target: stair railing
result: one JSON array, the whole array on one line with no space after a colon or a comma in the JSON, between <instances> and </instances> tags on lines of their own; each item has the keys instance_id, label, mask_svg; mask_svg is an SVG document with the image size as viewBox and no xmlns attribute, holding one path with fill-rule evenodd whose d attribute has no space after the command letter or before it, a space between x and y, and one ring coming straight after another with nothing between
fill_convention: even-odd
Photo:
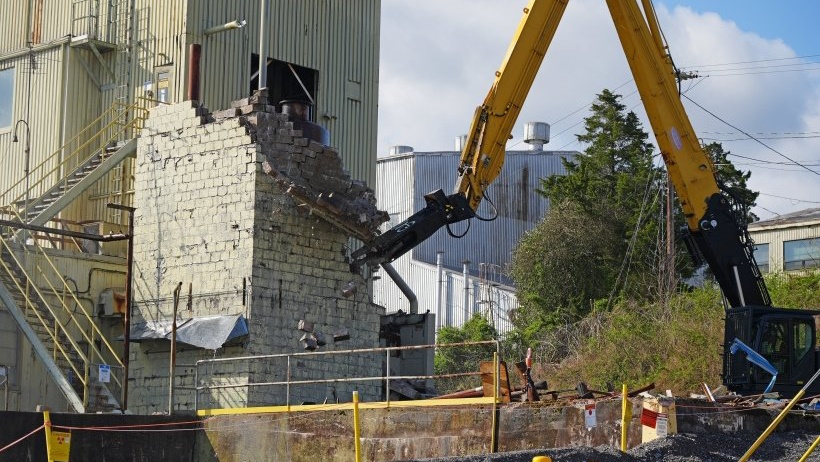
<instances>
[{"instance_id":1,"label":"stair railing","mask_svg":"<svg viewBox=\"0 0 820 462\"><path fill-rule=\"evenodd\" d=\"M25 197L38 198L41 194L61 184L67 186L67 181L78 171L90 162L97 156L104 157L106 148L140 130L148 116L149 108L157 102L146 98L138 98L135 103L127 106L117 102L44 160L29 171L30 186L26 192L24 184L25 176L17 181L0 196L0 205L4 205L7 209L18 209ZM60 178L52 183L46 183L53 177ZM102 128L94 132L100 124L104 124ZM14 194L22 188L23 192ZM67 151L68 155L62 156Z\"/></svg>"},{"instance_id":2,"label":"stair railing","mask_svg":"<svg viewBox=\"0 0 820 462\"><path fill-rule=\"evenodd\" d=\"M37 257L34 266L35 274L39 275L47 288L42 288L36 283L37 279L32 278L18 257L10 240L0 236L0 251L7 251L14 265L10 266L5 259L0 258L0 265L18 290L25 297L26 311L31 310L44 328L53 342L55 359L59 351L61 357L67 362L82 384L84 392L83 403L87 404L89 385L89 373L93 358L89 359L75 339L70 328L72 324L88 346L89 350L99 361L124 369L124 364L99 328L86 308L69 285L45 250L34 239L32 246L37 252L29 252L26 246L21 250ZM82 370L75 364L66 348L60 340L61 334L67 339L73 351L81 359ZM51 315L55 325L51 328L49 321L39 309L35 300L29 299L29 292L33 290L37 300ZM122 383L119 377L112 374L112 378L117 388L122 389ZM58 303L50 303L46 295L50 295ZM96 340L104 347L102 352L96 347ZM68 303L73 303L79 310L70 308ZM61 282L54 285L55 276Z\"/></svg>"}]
</instances>

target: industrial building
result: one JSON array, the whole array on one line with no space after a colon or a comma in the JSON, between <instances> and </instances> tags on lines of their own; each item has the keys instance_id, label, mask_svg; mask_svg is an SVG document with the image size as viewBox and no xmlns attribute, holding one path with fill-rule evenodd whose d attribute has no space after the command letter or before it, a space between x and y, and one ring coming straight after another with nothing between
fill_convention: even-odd
<instances>
[{"instance_id":1,"label":"industrial building","mask_svg":"<svg viewBox=\"0 0 820 462\"><path fill-rule=\"evenodd\" d=\"M783 215L749 224L748 229L750 234L756 245L755 258L762 272L783 273L813 271L820 266L820 208L810 208Z\"/></svg>"},{"instance_id":2,"label":"industrial building","mask_svg":"<svg viewBox=\"0 0 820 462\"><path fill-rule=\"evenodd\" d=\"M527 150L508 150L500 176L488 189L488 199L482 205L478 214L485 218L498 217L492 221L470 220L469 231L464 223L453 226L452 233L458 235L467 232L461 239L450 236L443 228L392 264L411 288L415 288L420 309L436 313L438 326L460 326L475 314L481 314L502 334L511 328L508 313L518 306L513 284L505 272L515 246L524 234L533 228L549 211L549 200L538 192L541 179L554 175L565 174L563 159L572 160L578 153L574 151L550 151L543 148L549 140L549 125L533 122L525 125L524 139L529 145ZM376 191L379 205L389 213L390 221L386 226L395 226L425 206L424 195L438 189L450 192L455 183L464 137L456 137L454 151L416 152L410 146L394 146L389 155L378 158ZM407 311L408 298L391 280L380 273L381 277L374 282L374 302L385 307L387 312Z\"/></svg>"},{"instance_id":3,"label":"industrial building","mask_svg":"<svg viewBox=\"0 0 820 462\"><path fill-rule=\"evenodd\" d=\"M306 249L330 253L325 269L301 268L304 262L285 261L293 271L310 271L315 279L338 273L347 236L312 217L297 216L293 199L280 196L279 185L261 165L274 154L258 151L256 141L276 128L281 148L307 149L340 165L332 174L344 182L375 182L375 162L380 0L344 3L315 0L255 1L76 0L55 2L29 0L0 3L0 153L5 167L0 177L3 217L0 322L0 365L8 380L7 409L28 410L43 404L55 410L87 411L123 408L130 402L140 402L136 412L166 411L168 406L168 340L151 339L169 323L179 305L178 323L194 326L192 319L216 316L206 333L232 320L224 341L247 326L236 347L242 351L303 350L296 324L301 318L350 341L345 347L377 346L380 308L371 304L363 291L358 298L346 299L329 283L324 288L328 306L317 306L313 294L285 278L286 270L261 256L274 250L276 231L304 238L286 242L293 255L305 256ZM324 137L321 149L307 142L310 130L281 118L282 100L302 105L304 121ZM288 311L262 322L261 303L289 301ZM284 210L280 224L266 222L268 235L260 231L262 214ZM344 331L349 316L359 316L368 332ZM133 299L132 331L124 332L126 299ZM193 355L214 356L214 349L187 347ZM250 396L247 387L240 398L245 403L274 398ZM335 283L368 283L352 275ZM259 271L281 271L281 281ZM133 332L142 343L123 342ZM268 90L247 101L260 86ZM127 357L133 367L126 381ZM131 399L123 403L130 382ZM178 408L194 399L188 394Z\"/></svg>"}]
</instances>

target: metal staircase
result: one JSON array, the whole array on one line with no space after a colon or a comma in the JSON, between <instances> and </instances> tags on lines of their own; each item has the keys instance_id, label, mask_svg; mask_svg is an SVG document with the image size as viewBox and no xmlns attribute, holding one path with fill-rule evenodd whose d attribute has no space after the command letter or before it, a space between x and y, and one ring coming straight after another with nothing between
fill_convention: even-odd
<instances>
[{"instance_id":1,"label":"metal staircase","mask_svg":"<svg viewBox=\"0 0 820 462\"><path fill-rule=\"evenodd\" d=\"M136 139L131 139L126 142L100 150L87 159L75 170L61 181L54 185L41 196L28 204L28 208L26 212L26 220L29 224L41 226L53 218L62 210L100 179L128 157L135 156L137 144Z\"/></svg>"},{"instance_id":2,"label":"metal staircase","mask_svg":"<svg viewBox=\"0 0 820 462\"><path fill-rule=\"evenodd\" d=\"M0 201L6 213L30 224L43 225L55 216L68 205L127 158L135 156L137 143L130 135L141 129L153 101L141 98L134 104L125 106L116 103L87 127L32 169L29 175L29 190L25 189L26 179L22 178L0 196ZM102 124L102 130L93 131Z\"/></svg>"},{"instance_id":3,"label":"metal staircase","mask_svg":"<svg viewBox=\"0 0 820 462\"><path fill-rule=\"evenodd\" d=\"M91 376L95 365L108 364L121 368L123 364L90 315L41 247L20 245L0 236L0 301L12 315L33 347L35 353L66 399L70 407L76 412L94 412L100 410L111 410L110 406L100 407L95 395L98 385ZM119 391L122 387L122 379L112 373L112 385ZM40 277L34 278L24 269L33 265Z\"/></svg>"},{"instance_id":4,"label":"metal staircase","mask_svg":"<svg viewBox=\"0 0 820 462\"><path fill-rule=\"evenodd\" d=\"M11 313L48 373L64 395L70 407L76 412L109 411L120 406L117 401L123 386L121 374L115 373L125 368L119 356L102 333L93 318L36 238L16 239L21 230L10 229L0 236L0 301ZM23 178L0 196L1 212L12 221L42 226L136 151L137 140L129 137L140 130L153 102L141 99L134 104L125 106L117 103L31 171L32 185L25 191ZM112 365L111 383L103 384L96 380L94 372L100 364Z\"/></svg>"}]
</instances>

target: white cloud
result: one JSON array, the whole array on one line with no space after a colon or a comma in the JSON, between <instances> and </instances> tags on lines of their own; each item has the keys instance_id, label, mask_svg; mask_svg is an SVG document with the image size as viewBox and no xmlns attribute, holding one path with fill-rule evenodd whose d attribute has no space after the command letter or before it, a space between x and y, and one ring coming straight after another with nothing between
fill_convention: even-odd
<instances>
[{"instance_id":1,"label":"white cloud","mask_svg":"<svg viewBox=\"0 0 820 462\"><path fill-rule=\"evenodd\" d=\"M410 145L421 151L452 150L454 137L467 131L474 109L483 100L520 19L524 1L494 0L387 0L383 2L379 134L379 155L385 155L390 145ZM511 145L518 149L524 121L553 122L550 149L580 149L573 136L583 129L582 120L587 110L572 113L590 103L604 87L624 95L623 102L646 120L633 83L615 88L632 79L604 1L598 0L572 0L567 9L517 123ZM817 132L820 126L820 73L800 72L720 76L715 67L699 67L713 73L686 93L691 99L748 133ZM678 67L688 67L796 56L781 40L767 40L751 32L740 30L736 24L713 13L699 14L686 7L667 8L660 4L656 11ZM777 196L820 201L820 176L789 166L753 165L741 158L732 159L743 169L752 169L751 187L763 193L757 202L764 208L781 214L818 204L794 203L772 197ZM763 141L794 160L820 164L820 139L786 139ZM703 137L739 138L743 135L708 135L736 131L689 103L684 102L697 132ZM723 146L734 154L775 162L787 161L754 141L725 142ZM758 208L760 217L769 217L773 214Z\"/></svg>"}]
</instances>

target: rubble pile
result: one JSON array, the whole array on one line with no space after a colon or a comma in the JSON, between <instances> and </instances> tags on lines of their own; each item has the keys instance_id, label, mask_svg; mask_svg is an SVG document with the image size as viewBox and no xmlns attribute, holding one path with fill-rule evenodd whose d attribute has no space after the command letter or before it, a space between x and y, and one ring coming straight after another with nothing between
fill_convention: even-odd
<instances>
[{"instance_id":1,"label":"rubble pile","mask_svg":"<svg viewBox=\"0 0 820 462\"><path fill-rule=\"evenodd\" d=\"M389 219L388 213L377 209L374 192L362 181L353 179L343 166L341 156L337 150L316 140L310 130L297 128L306 123L277 110L268 100L267 90L255 91L252 96L233 102L231 108L213 113L215 121L238 117L246 126L252 138L260 146L265 158L263 168L287 193L313 213L364 242L369 242L378 232L378 227Z\"/></svg>"}]
</instances>

